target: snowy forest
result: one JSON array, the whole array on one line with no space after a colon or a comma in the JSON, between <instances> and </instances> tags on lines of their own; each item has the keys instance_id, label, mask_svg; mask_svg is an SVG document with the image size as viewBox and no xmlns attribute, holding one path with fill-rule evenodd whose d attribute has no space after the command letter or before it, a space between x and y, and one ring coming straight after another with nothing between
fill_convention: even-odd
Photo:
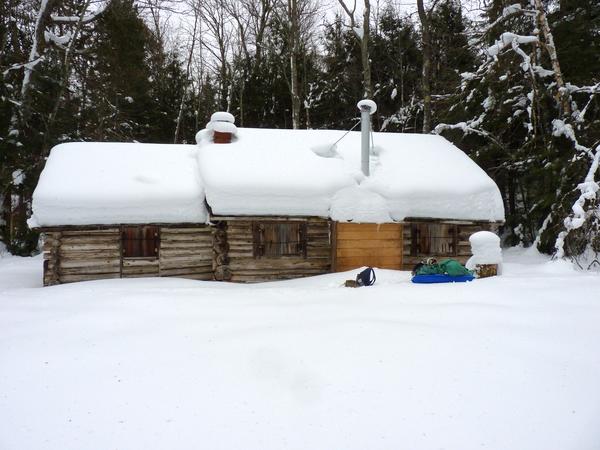
<instances>
[{"instance_id":1,"label":"snowy forest","mask_svg":"<svg viewBox=\"0 0 600 450\"><path fill-rule=\"evenodd\" d=\"M134 141L164 143L193 143L195 134L216 110L230 111L240 127L352 129L359 121L356 103L359 98L372 98L379 106L372 125L375 131L441 134L470 155L500 186L507 216L502 238L505 245L534 245L546 253L572 258L585 269L598 262L600 251L599 165L600 161L600 2L593 0L416 0L414 5L394 1L240 0L3 0L0 4L0 239L12 253L26 255L36 251L38 236L26 227L32 193L51 147L67 141Z\"/></svg>"}]
</instances>

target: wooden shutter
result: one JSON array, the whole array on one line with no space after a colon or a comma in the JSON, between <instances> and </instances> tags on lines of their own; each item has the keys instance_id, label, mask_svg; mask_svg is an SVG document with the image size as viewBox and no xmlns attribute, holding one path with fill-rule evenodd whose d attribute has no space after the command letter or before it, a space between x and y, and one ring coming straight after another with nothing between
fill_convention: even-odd
<instances>
[{"instance_id":1,"label":"wooden shutter","mask_svg":"<svg viewBox=\"0 0 600 450\"><path fill-rule=\"evenodd\" d=\"M122 228L122 253L124 258L154 258L158 257L160 243L159 226L127 226Z\"/></svg>"},{"instance_id":2,"label":"wooden shutter","mask_svg":"<svg viewBox=\"0 0 600 450\"><path fill-rule=\"evenodd\" d=\"M254 255L256 258L267 257L274 258L296 256L306 257L306 238L307 234L306 229L307 226L305 222L253 222L253 241Z\"/></svg>"},{"instance_id":3,"label":"wooden shutter","mask_svg":"<svg viewBox=\"0 0 600 450\"><path fill-rule=\"evenodd\" d=\"M411 256L427 255L431 254L431 231L427 223L417 223L411 225Z\"/></svg>"},{"instance_id":4,"label":"wooden shutter","mask_svg":"<svg viewBox=\"0 0 600 450\"><path fill-rule=\"evenodd\" d=\"M452 224L432 223L417 223L411 225L411 256L433 256L438 257L455 256L457 251L457 226Z\"/></svg>"}]
</instances>

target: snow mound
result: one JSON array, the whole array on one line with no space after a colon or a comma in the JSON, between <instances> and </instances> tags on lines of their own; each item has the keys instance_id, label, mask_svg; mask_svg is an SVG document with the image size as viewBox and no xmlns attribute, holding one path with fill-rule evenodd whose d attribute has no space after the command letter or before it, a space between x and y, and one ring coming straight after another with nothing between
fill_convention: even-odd
<instances>
[{"instance_id":1,"label":"snow mound","mask_svg":"<svg viewBox=\"0 0 600 450\"><path fill-rule=\"evenodd\" d=\"M220 111L212 114L210 120L212 122L227 122L232 124L235 123L235 118L231 113L227 112Z\"/></svg>"},{"instance_id":2,"label":"snow mound","mask_svg":"<svg viewBox=\"0 0 600 450\"><path fill-rule=\"evenodd\" d=\"M202 129L196 133L195 137L196 143L201 146L203 142L212 142L212 130L206 129Z\"/></svg>"},{"instance_id":3,"label":"snow mound","mask_svg":"<svg viewBox=\"0 0 600 450\"><path fill-rule=\"evenodd\" d=\"M206 129L222 133L230 133L234 136L237 135L237 127L233 123L229 122L224 122L212 121L207 124Z\"/></svg>"},{"instance_id":4,"label":"snow mound","mask_svg":"<svg viewBox=\"0 0 600 450\"><path fill-rule=\"evenodd\" d=\"M361 186L355 186L342 189L334 195L330 212L330 217L336 221L351 221L361 223L388 223L393 221L389 214L389 208L385 199L377 193L360 187Z\"/></svg>"},{"instance_id":5,"label":"snow mound","mask_svg":"<svg viewBox=\"0 0 600 450\"><path fill-rule=\"evenodd\" d=\"M5 257L11 256L11 255L6 246L5 243L0 241L0 259L4 258Z\"/></svg>"},{"instance_id":6,"label":"snow mound","mask_svg":"<svg viewBox=\"0 0 600 450\"><path fill-rule=\"evenodd\" d=\"M311 147L311 150L318 156L326 158L339 157L337 150L337 144L332 144L326 143L328 144L322 144L316 145Z\"/></svg>"},{"instance_id":7,"label":"snow mound","mask_svg":"<svg viewBox=\"0 0 600 450\"><path fill-rule=\"evenodd\" d=\"M33 195L33 215L29 222L30 226L79 225L133 223L204 223L207 219L207 212L204 206L204 195L197 162L197 147L189 145L176 145L125 143L90 143L78 142L58 145L52 149Z\"/></svg>"},{"instance_id":8,"label":"snow mound","mask_svg":"<svg viewBox=\"0 0 600 450\"><path fill-rule=\"evenodd\" d=\"M467 261L466 266L470 270L474 269L477 264L496 264L500 265L502 262L502 253L500 245L500 238L494 233L487 231L480 231L471 235L469 239L473 256Z\"/></svg>"}]
</instances>

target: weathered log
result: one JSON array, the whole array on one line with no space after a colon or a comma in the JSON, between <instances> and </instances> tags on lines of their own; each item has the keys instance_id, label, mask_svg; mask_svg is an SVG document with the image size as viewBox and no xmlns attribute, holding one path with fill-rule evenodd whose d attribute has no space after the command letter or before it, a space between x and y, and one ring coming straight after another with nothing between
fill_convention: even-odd
<instances>
[{"instance_id":1,"label":"weathered log","mask_svg":"<svg viewBox=\"0 0 600 450\"><path fill-rule=\"evenodd\" d=\"M315 260L304 260L296 258L282 258L278 259L255 259L231 260L229 266L234 273L240 270L272 270L273 272L284 271L290 271L308 269L315 269L322 270L330 265L327 259Z\"/></svg>"},{"instance_id":2,"label":"weathered log","mask_svg":"<svg viewBox=\"0 0 600 450\"><path fill-rule=\"evenodd\" d=\"M61 258L59 265L61 269L80 268L90 268L108 266L114 266L118 267L120 263L119 259L114 258L110 259L103 258L93 259L71 259Z\"/></svg>"},{"instance_id":3,"label":"weathered log","mask_svg":"<svg viewBox=\"0 0 600 450\"><path fill-rule=\"evenodd\" d=\"M161 234L211 234L212 231L210 226L198 227L182 228L178 228L162 226L161 229Z\"/></svg>"},{"instance_id":4,"label":"weathered log","mask_svg":"<svg viewBox=\"0 0 600 450\"><path fill-rule=\"evenodd\" d=\"M212 243L212 237L209 233L203 234L171 234L161 233L161 242L165 242L182 243L179 245L184 245L189 242L208 243Z\"/></svg>"},{"instance_id":5,"label":"weathered log","mask_svg":"<svg viewBox=\"0 0 600 450\"><path fill-rule=\"evenodd\" d=\"M62 282L64 275L89 274L116 273L120 273L120 264L105 264L101 265L90 267L85 267L67 268L59 267L59 277Z\"/></svg>"},{"instance_id":6,"label":"weathered log","mask_svg":"<svg viewBox=\"0 0 600 450\"><path fill-rule=\"evenodd\" d=\"M123 268L134 267L158 267L159 263L159 260L155 258L123 258L123 263L122 261Z\"/></svg>"},{"instance_id":7,"label":"weathered log","mask_svg":"<svg viewBox=\"0 0 600 450\"><path fill-rule=\"evenodd\" d=\"M196 256L205 256L209 259L211 254L211 249L199 249L177 248L160 248L160 259L167 259L175 257Z\"/></svg>"},{"instance_id":8,"label":"weathered log","mask_svg":"<svg viewBox=\"0 0 600 450\"><path fill-rule=\"evenodd\" d=\"M113 243L115 244L69 244L61 245L61 250L66 251L94 250L112 250L120 248L119 244Z\"/></svg>"},{"instance_id":9,"label":"weathered log","mask_svg":"<svg viewBox=\"0 0 600 450\"><path fill-rule=\"evenodd\" d=\"M160 260L160 271L165 270L181 268L194 267L208 267L212 268L212 260L204 258L191 259L185 258L187 259Z\"/></svg>"},{"instance_id":10,"label":"weathered log","mask_svg":"<svg viewBox=\"0 0 600 450\"><path fill-rule=\"evenodd\" d=\"M178 278L191 279L196 280L211 281L214 279L212 271L211 272L203 273L198 273L176 274L161 274L161 277L167 277Z\"/></svg>"},{"instance_id":11,"label":"weathered log","mask_svg":"<svg viewBox=\"0 0 600 450\"><path fill-rule=\"evenodd\" d=\"M60 280L61 283L66 283L83 281L87 281L105 279L109 279L120 278L121 276L120 272L113 273L108 273L86 274L80 274L82 273L74 274L69 274L61 275Z\"/></svg>"},{"instance_id":12,"label":"weathered log","mask_svg":"<svg viewBox=\"0 0 600 450\"><path fill-rule=\"evenodd\" d=\"M159 277L159 270L158 266L141 266L139 267L134 267L122 268L121 273L122 277L124 278L128 277L132 277L140 275L145 275Z\"/></svg>"},{"instance_id":13,"label":"weathered log","mask_svg":"<svg viewBox=\"0 0 600 450\"><path fill-rule=\"evenodd\" d=\"M115 258L119 259L121 254L119 248L117 247L113 249L108 249L100 250L96 249L76 250L64 250L59 248L59 255L60 259L67 258L74 259L78 259L111 258Z\"/></svg>"},{"instance_id":14,"label":"weathered log","mask_svg":"<svg viewBox=\"0 0 600 450\"><path fill-rule=\"evenodd\" d=\"M213 272L212 265L202 265L202 266L171 268L166 269L161 267L159 273L160 276L170 276L192 274L211 274L211 277Z\"/></svg>"},{"instance_id":15,"label":"weathered log","mask_svg":"<svg viewBox=\"0 0 600 450\"><path fill-rule=\"evenodd\" d=\"M72 230L66 229L60 233L66 237L71 236L81 236L102 235L119 234L120 232L119 228L108 228L104 229L84 230Z\"/></svg>"},{"instance_id":16,"label":"weathered log","mask_svg":"<svg viewBox=\"0 0 600 450\"><path fill-rule=\"evenodd\" d=\"M179 249L184 250L196 250L200 251L203 249L212 249L212 242L210 241L203 242L199 241L190 241L186 242L176 241L161 241L160 250L175 250Z\"/></svg>"}]
</instances>

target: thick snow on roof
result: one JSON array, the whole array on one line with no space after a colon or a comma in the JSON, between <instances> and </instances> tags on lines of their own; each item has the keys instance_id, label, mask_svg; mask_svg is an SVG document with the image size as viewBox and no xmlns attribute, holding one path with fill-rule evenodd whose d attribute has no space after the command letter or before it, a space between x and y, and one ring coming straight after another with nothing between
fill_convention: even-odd
<instances>
[{"instance_id":1,"label":"thick snow on roof","mask_svg":"<svg viewBox=\"0 0 600 450\"><path fill-rule=\"evenodd\" d=\"M445 139L435 135L387 133L374 133L370 177L365 178L360 170L360 133L329 130L284 130L240 128L230 144L212 144L212 130L198 132L199 146L126 143L79 143L61 144L52 150L33 196L33 215L30 226L136 223L202 223L207 221L204 196L215 215L271 215L320 216L345 221L381 223L419 217L428 218L504 221L503 205L497 186L471 159Z\"/></svg>"},{"instance_id":2,"label":"thick snow on roof","mask_svg":"<svg viewBox=\"0 0 600 450\"><path fill-rule=\"evenodd\" d=\"M337 220L352 220L356 222L382 222L413 217L504 221L504 208L498 188L491 178L464 153L442 137L434 135L387 133L373 133L373 148L371 156L371 177L365 178L360 171L360 132L351 132L342 138L345 132L330 130L274 130L241 128L232 144L212 144L209 133L199 133L199 163L208 203L215 215L306 215L327 216Z\"/></svg>"},{"instance_id":3,"label":"thick snow on roof","mask_svg":"<svg viewBox=\"0 0 600 450\"><path fill-rule=\"evenodd\" d=\"M29 226L78 225L132 223L176 223L189 222L202 223L207 221L203 189L199 174L196 146L128 143L70 143L58 145L52 149L33 196L33 214Z\"/></svg>"},{"instance_id":4,"label":"thick snow on roof","mask_svg":"<svg viewBox=\"0 0 600 450\"><path fill-rule=\"evenodd\" d=\"M207 201L215 215L301 215L328 216L332 198L339 189L357 184L345 169L342 159L319 157L310 150L311 145L316 145L328 136L318 132L295 133L288 130L238 129L237 139L229 144L213 144L204 140L200 141L200 164L201 175L206 188Z\"/></svg>"}]
</instances>

